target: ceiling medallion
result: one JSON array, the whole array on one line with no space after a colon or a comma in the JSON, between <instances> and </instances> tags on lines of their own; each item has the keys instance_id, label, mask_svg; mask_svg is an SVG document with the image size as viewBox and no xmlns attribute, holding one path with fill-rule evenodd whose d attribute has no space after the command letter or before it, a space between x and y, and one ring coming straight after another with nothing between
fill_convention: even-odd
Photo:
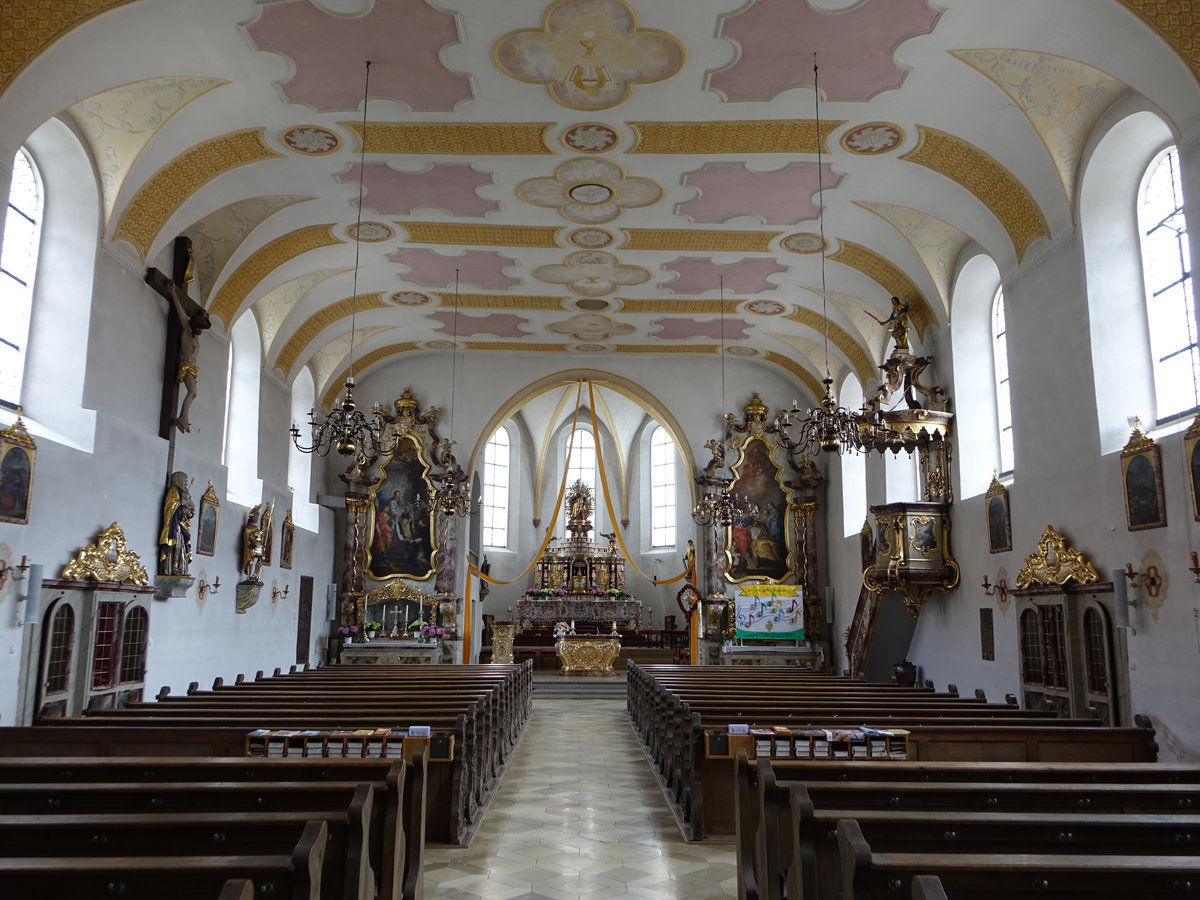
<instances>
[{"instance_id":1,"label":"ceiling medallion","mask_svg":"<svg viewBox=\"0 0 1200 900\"><path fill-rule=\"evenodd\" d=\"M601 344L586 343L584 344L577 344L571 347L571 350L575 352L594 353L606 352L609 348L605 345Z\"/></svg>"},{"instance_id":2,"label":"ceiling medallion","mask_svg":"<svg viewBox=\"0 0 1200 900\"><path fill-rule=\"evenodd\" d=\"M428 295L420 292L412 291L401 291L391 294L388 298L389 302L402 306L414 306L429 304L433 299Z\"/></svg>"},{"instance_id":3,"label":"ceiling medallion","mask_svg":"<svg viewBox=\"0 0 1200 900\"><path fill-rule=\"evenodd\" d=\"M873 122L859 127L845 134L841 140L842 147L852 153L860 155L873 155L890 151L899 145L904 140L904 133L898 126L885 122Z\"/></svg>"},{"instance_id":4,"label":"ceiling medallion","mask_svg":"<svg viewBox=\"0 0 1200 900\"><path fill-rule=\"evenodd\" d=\"M744 309L748 312L758 315L771 316L780 314L785 311L786 307L782 304L773 300L756 300L750 302L745 305Z\"/></svg>"},{"instance_id":5,"label":"ceiling medallion","mask_svg":"<svg viewBox=\"0 0 1200 900\"><path fill-rule=\"evenodd\" d=\"M346 230L346 235L352 239L362 242L382 242L391 239L396 233L394 229L384 223L374 222L362 222L349 226Z\"/></svg>"},{"instance_id":6,"label":"ceiling medallion","mask_svg":"<svg viewBox=\"0 0 1200 900\"><path fill-rule=\"evenodd\" d=\"M619 141L619 135L613 128L601 123L588 122L576 125L570 128L562 134L561 139L564 145L570 150L583 153L600 153L610 149Z\"/></svg>"},{"instance_id":7,"label":"ceiling medallion","mask_svg":"<svg viewBox=\"0 0 1200 900\"><path fill-rule=\"evenodd\" d=\"M445 340L432 340L424 343L424 345L427 349L442 350L446 350L455 349L457 345L453 341Z\"/></svg>"},{"instance_id":8,"label":"ceiling medallion","mask_svg":"<svg viewBox=\"0 0 1200 900\"><path fill-rule=\"evenodd\" d=\"M820 253L827 248L827 241L818 234L814 233L796 233L784 237L781 242L781 246L785 249L795 253L806 254Z\"/></svg>"},{"instance_id":9,"label":"ceiling medallion","mask_svg":"<svg viewBox=\"0 0 1200 900\"><path fill-rule=\"evenodd\" d=\"M607 316L599 314L578 314L565 321L553 322L546 326L547 331L574 337L577 341L590 342L599 342L613 337L628 335L637 330L630 324L616 321Z\"/></svg>"},{"instance_id":10,"label":"ceiling medallion","mask_svg":"<svg viewBox=\"0 0 1200 900\"><path fill-rule=\"evenodd\" d=\"M755 357L759 355L757 350L751 347L745 346L730 346L726 348L726 354L742 357Z\"/></svg>"},{"instance_id":11,"label":"ceiling medallion","mask_svg":"<svg viewBox=\"0 0 1200 900\"><path fill-rule=\"evenodd\" d=\"M609 302L599 299L588 298L579 300L575 304L576 308L587 311L598 311L610 308Z\"/></svg>"},{"instance_id":12,"label":"ceiling medallion","mask_svg":"<svg viewBox=\"0 0 1200 900\"><path fill-rule=\"evenodd\" d=\"M614 235L606 230L595 228L581 228L570 232L567 237L571 243L585 249L599 249L612 244L615 239Z\"/></svg>"},{"instance_id":13,"label":"ceiling medallion","mask_svg":"<svg viewBox=\"0 0 1200 900\"><path fill-rule=\"evenodd\" d=\"M574 185L567 193L576 202L592 205L607 202L613 195L612 189L602 184L590 183Z\"/></svg>"},{"instance_id":14,"label":"ceiling medallion","mask_svg":"<svg viewBox=\"0 0 1200 900\"><path fill-rule=\"evenodd\" d=\"M515 191L523 201L538 206L557 208L565 218L586 225L598 225L614 220L626 209L644 207L659 201L664 193L662 187L650 179L627 176L622 166L604 159L584 157L568 161L557 167L553 177L533 178L520 183Z\"/></svg>"},{"instance_id":15,"label":"ceiling medallion","mask_svg":"<svg viewBox=\"0 0 1200 900\"><path fill-rule=\"evenodd\" d=\"M280 138L287 147L295 152L310 155L325 155L336 151L342 142L335 132L319 126L311 125L303 125L291 128L281 133Z\"/></svg>"}]
</instances>

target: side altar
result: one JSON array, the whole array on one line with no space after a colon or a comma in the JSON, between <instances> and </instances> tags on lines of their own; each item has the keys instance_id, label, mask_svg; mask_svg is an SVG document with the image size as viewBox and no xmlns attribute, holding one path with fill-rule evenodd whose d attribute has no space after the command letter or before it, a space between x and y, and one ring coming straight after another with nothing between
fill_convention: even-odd
<instances>
[{"instance_id":1,"label":"side altar","mask_svg":"<svg viewBox=\"0 0 1200 900\"><path fill-rule=\"evenodd\" d=\"M562 541L553 540L536 563L535 583L516 604L516 627L518 632L536 626L567 622L575 624L635 629L643 626L643 606L625 591L625 560L618 550L614 535L600 535L608 540L606 546L591 540L593 500L591 488L580 480L570 485L565 500L568 512L567 537Z\"/></svg>"}]
</instances>

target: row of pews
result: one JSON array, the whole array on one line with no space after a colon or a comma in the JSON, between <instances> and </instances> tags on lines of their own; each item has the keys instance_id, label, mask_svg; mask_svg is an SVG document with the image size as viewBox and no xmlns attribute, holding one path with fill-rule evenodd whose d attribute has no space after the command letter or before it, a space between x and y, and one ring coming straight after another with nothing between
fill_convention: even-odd
<instances>
[{"instance_id":1,"label":"row of pews","mask_svg":"<svg viewBox=\"0 0 1200 900\"><path fill-rule=\"evenodd\" d=\"M196 898L419 898L424 845L463 845L482 814L532 710L532 678L529 664L518 666L356 666L239 677L230 685L218 678L209 691L194 683L180 696L164 688L155 701L26 727L0 728L0 883L3 897L100 896ZM390 738L331 738L331 734L390 734Z\"/></svg>"},{"instance_id":2,"label":"row of pews","mask_svg":"<svg viewBox=\"0 0 1200 900\"><path fill-rule=\"evenodd\" d=\"M865 900L883 898L1002 900L1030 897L1091 898L1142 898L1200 894L1200 769L1193 765L1152 763L894 762L875 764L750 760L741 750L737 756L737 850L739 897Z\"/></svg>"},{"instance_id":3,"label":"row of pews","mask_svg":"<svg viewBox=\"0 0 1200 900\"><path fill-rule=\"evenodd\" d=\"M981 693L965 698L953 689L939 693L930 685L915 687L869 683L786 668L763 670L674 666L631 666L627 678L629 715L669 801L689 840L727 839L735 835L737 819L735 755L740 748L753 756L754 734L731 734L731 726L792 731L869 727L906 732L904 758L915 761L1108 762L1151 762L1157 757L1153 731L1147 728L1104 728L1091 719L1059 719L1051 709L1021 710L1011 696L1002 703L990 703ZM846 760L845 766L888 768L895 759Z\"/></svg>"}]
</instances>

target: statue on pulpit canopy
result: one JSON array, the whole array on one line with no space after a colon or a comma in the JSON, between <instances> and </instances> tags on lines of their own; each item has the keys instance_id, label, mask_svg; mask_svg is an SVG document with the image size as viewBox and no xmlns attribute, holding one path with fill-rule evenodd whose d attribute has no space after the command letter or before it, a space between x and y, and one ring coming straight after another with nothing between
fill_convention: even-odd
<instances>
[{"instance_id":1,"label":"statue on pulpit canopy","mask_svg":"<svg viewBox=\"0 0 1200 900\"><path fill-rule=\"evenodd\" d=\"M894 349L898 351L909 351L908 334L908 316L910 309L910 303L897 297L891 297L892 310L890 316L885 319L880 319L867 311L869 316L883 326L890 329L895 342Z\"/></svg>"}]
</instances>

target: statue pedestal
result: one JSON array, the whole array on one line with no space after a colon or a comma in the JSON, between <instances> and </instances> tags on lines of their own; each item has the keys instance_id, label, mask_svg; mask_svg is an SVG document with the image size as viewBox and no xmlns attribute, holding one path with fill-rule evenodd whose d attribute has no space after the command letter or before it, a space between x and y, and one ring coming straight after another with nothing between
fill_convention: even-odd
<instances>
[{"instance_id":1,"label":"statue pedestal","mask_svg":"<svg viewBox=\"0 0 1200 900\"><path fill-rule=\"evenodd\" d=\"M613 670L612 664L620 652L621 647L618 635L566 635L557 640L555 650L561 664L560 676L611 677L620 674Z\"/></svg>"},{"instance_id":2,"label":"statue pedestal","mask_svg":"<svg viewBox=\"0 0 1200 900\"><path fill-rule=\"evenodd\" d=\"M155 591L154 595L156 599L165 600L172 598L184 597L196 579L187 575L156 575L154 579Z\"/></svg>"},{"instance_id":3,"label":"statue pedestal","mask_svg":"<svg viewBox=\"0 0 1200 900\"><path fill-rule=\"evenodd\" d=\"M253 581L244 581L237 584L236 589L236 613L243 614L248 609L257 603L263 586L263 582Z\"/></svg>"}]
</instances>

